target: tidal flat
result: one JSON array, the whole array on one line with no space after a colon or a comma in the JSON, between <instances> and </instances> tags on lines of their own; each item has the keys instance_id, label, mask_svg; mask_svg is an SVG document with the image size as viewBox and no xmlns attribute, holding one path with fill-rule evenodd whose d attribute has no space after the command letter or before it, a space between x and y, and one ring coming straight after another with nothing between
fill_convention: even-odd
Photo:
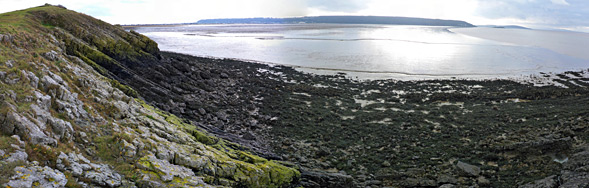
<instances>
[{"instance_id":1,"label":"tidal flat","mask_svg":"<svg viewBox=\"0 0 589 188\"><path fill-rule=\"evenodd\" d=\"M582 169L587 168L589 131L589 99L587 71L569 72L558 74L542 74L517 80L434 80L412 81L384 80L357 80L346 77L345 73L334 75L315 75L297 71L293 68L285 66L271 66L226 59L197 58L201 62L222 70L231 70L224 75L226 80L238 79L233 86L252 98L252 105L246 110L253 118L254 123L234 124L230 118L239 112L231 113L223 125L210 123L211 118L201 119L200 124L208 130L230 130L240 138L233 140L246 146L239 139L258 145L266 145L265 153L260 155L286 161L301 170L302 177L301 186L308 187L433 187L454 185L460 187L502 187L535 186L535 180L541 183L552 182L556 185L584 185L587 174ZM177 56L178 61L185 62L194 57L176 54L164 55L172 57ZM539 87L537 83L550 83Z\"/></svg>"}]
</instances>

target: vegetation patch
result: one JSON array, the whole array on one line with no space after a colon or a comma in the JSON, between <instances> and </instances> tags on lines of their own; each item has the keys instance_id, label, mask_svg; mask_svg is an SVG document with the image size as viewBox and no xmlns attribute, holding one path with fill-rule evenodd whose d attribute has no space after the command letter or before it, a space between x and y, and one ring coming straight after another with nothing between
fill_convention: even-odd
<instances>
[{"instance_id":1,"label":"vegetation patch","mask_svg":"<svg viewBox=\"0 0 589 188\"><path fill-rule=\"evenodd\" d=\"M0 185L2 185L6 183L10 180L10 178L16 174L14 170L14 168L21 166L25 166L26 164L26 162L22 161L17 161L13 162L7 163L0 162Z\"/></svg>"}]
</instances>

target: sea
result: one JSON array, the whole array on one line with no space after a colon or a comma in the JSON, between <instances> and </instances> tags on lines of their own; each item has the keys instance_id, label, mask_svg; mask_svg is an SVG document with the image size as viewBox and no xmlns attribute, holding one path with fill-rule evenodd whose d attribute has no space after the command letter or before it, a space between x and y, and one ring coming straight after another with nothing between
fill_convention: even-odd
<instances>
[{"instance_id":1,"label":"sea","mask_svg":"<svg viewBox=\"0 0 589 188\"><path fill-rule=\"evenodd\" d=\"M349 76L361 79L398 79L405 80L428 79L467 78L487 79L513 77L544 73L586 70L589 66L589 34L576 32L474 27L475 28L461 28L437 26L373 25L345 24L230 24L228 25L194 25L137 27L133 29L157 42L161 50L214 58L229 58L278 65L292 66L299 70L319 74L331 74L344 73Z\"/></svg>"}]
</instances>

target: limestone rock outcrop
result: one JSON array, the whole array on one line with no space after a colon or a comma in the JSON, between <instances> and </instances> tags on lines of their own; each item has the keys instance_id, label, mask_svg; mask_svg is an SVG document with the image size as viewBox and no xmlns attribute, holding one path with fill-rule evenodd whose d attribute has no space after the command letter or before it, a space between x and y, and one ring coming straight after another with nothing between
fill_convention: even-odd
<instances>
[{"instance_id":1,"label":"limestone rock outcrop","mask_svg":"<svg viewBox=\"0 0 589 188\"><path fill-rule=\"evenodd\" d=\"M159 63L160 53L156 43L135 32L126 32L121 28L73 11L53 6L48 5L4 14L0 18L0 177L0 186L19 187L64 187L68 186L99 187L228 187L236 186L255 187L283 187L296 186L300 176L299 171L275 161L256 156L239 145L213 136L192 122L160 110L144 102L134 90L120 82L137 74L125 66L147 66ZM8 25L16 21L18 26Z\"/></svg>"}]
</instances>

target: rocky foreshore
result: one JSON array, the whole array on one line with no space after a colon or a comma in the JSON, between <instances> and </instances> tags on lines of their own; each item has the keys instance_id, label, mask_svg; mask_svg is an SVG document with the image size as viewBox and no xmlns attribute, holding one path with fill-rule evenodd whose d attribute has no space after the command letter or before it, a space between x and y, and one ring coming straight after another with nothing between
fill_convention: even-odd
<instances>
[{"instance_id":1,"label":"rocky foreshore","mask_svg":"<svg viewBox=\"0 0 589 188\"><path fill-rule=\"evenodd\" d=\"M381 80L363 81L346 78L344 73L332 76L302 73L289 67L247 63L231 60L201 58L164 52L161 57L178 60L175 64L192 61L194 66L212 68L204 73L212 73L210 77L202 78L204 85L194 84L197 91L204 90L219 96L217 100L203 100L211 104L223 103L230 96L243 99L249 97L250 106L208 105L218 110L206 118L198 113L189 114L191 100L174 102L183 113L177 113L195 121L206 129L238 136L232 140L253 147L257 151L271 151L264 155L291 162L300 167L302 174L302 186L307 187L465 187L473 186L484 187L534 187L551 182L547 187L575 185L586 185L585 163L586 153L589 120L586 116L589 111L588 87L589 75L587 71L569 72L535 79L474 81L468 80L436 80L414 81ZM185 75L202 75L204 72L192 72ZM191 94L191 99L204 97ZM243 122L243 114L251 120ZM158 103L164 110L167 103ZM259 150L255 146L270 146ZM543 82L543 87L533 86Z\"/></svg>"},{"instance_id":2,"label":"rocky foreshore","mask_svg":"<svg viewBox=\"0 0 589 188\"><path fill-rule=\"evenodd\" d=\"M0 113L0 185L8 187L353 187L585 187L589 185L588 159L589 121L589 72L585 71L541 75L520 80L429 80L419 81L373 80L365 81L350 79L343 73L336 75L316 75L300 72L290 67L259 64L226 59L212 59L159 51L156 43L143 36L60 7L43 6L5 14L0 19L0 98L2 102Z\"/></svg>"},{"instance_id":3,"label":"rocky foreshore","mask_svg":"<svg viewBox=\"0 0 589 188\"><path fill-rule=\"evenodd\" d=\"M404 82L392 80L359 81L346 79L342 76L320 76L298 73L286 68L271 70L286 83L279 94L265 100L262 113L278 117L278 121L271 122L270 134L273 146L285 160L295 161L306 169L347 175L352 178L358 187L424 187L451 186L508 187L522 186L545 177L556 182L548 187L579 185L586 186L589 180L584 179L586 164L572 161L585 161L585 149L587 145L589 120L587 116L589 102L587 84L589 80L587 71L562 73L552 80L560 86L535 87L531 84L522 84L507 80L472 81L466 80L437 80ZM311 179L306 186L325 185Z\"/></svg>"},{"instance_id":4,"label":"rocky foreshore","mask_svg":"<svg viewBox=\"0 0 589 188\"><path fill-rule=\"evenodd\" d=\"M346 78L344 74L333 76L306 74L285 66L271 66L226 59L212 59L162 52L162 64L171 75L165 80L146 76L147 80L159 81L161 85L170 84L170 88L180 88L177 84L192 83L166 95L173 96L177 94L184 97L170 100L161 96L152 101L154 105L191 120L205 129L250 148L263 156L292 162L301 167L303 187L382 187L387 186L402 187L470 186L513 187L560 173L566 163L558 161L573 155L575 151L582 152L587 138L587 86L589 82L587 71L571 72L541 77L550 79L526 79L527 81L494 80L484 81L456 80L403 81L389 80L360 81ZM138 91L143 96L149 96L152 90ZM532 86L541 82L552 85L541 87Z\"/></svg>"}]
</instances>

